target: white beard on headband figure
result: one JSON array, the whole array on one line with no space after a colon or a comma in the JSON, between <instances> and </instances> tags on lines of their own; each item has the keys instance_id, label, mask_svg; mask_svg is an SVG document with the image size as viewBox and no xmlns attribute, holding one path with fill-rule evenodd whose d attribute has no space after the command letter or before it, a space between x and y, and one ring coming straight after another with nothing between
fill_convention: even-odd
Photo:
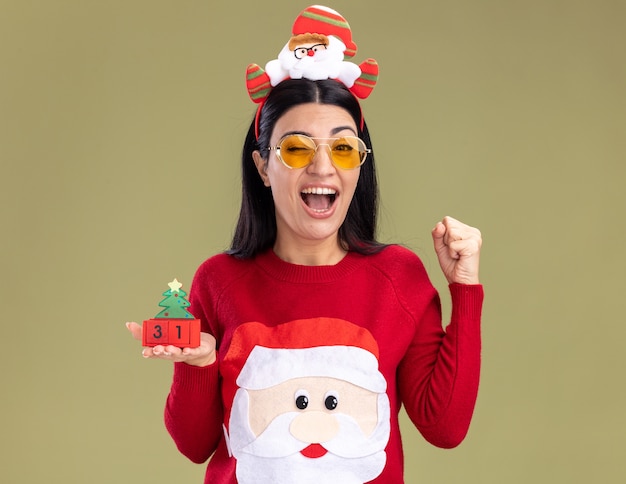
<instances>
[{"instance_id":1,"label":"white beard on headband figure","mask_svg":"<svg viewBox=\"0 0 626 484\"><path fill-rule=\"evenodd\" d=\"M247 384L246 368L242 371L238 389L234 397L228 434L229 450L237 460L236 471L238 482L242 484L361 484L371 481L380 475L386 464L386 448L390 431L390 408L383 377L374 366L377 362L373 355L362 350L333 347L323 347L303 349L271 349L258 347L253 350L251 359L265 362L287 360L286 370L304 368L309 361L312 367L324 361L331 365L344 359L347 350L355 363L362 364L362 376L368 369L367 381L357 375L355 382L349 382L355 371L335 367L337 376L306 376L286 379L278 383L274 381L282 372L279 367L268 377L261 376L257 367L251 385Z\"/></svg>"},{"instance_id":2,"label":"white beard on headband figure","mask_svg":"<svg viewBox=\"0 0 626 484\"><path fill-rule=\"evenodd\" d=\"M284 46L277 59L270 61L266 64L265 70L270 79L271 85L275 86L286 78L297 79L305 78L312 80L337 79L350 88L363 72L355 63L344 61L345 44L338 38L334 36L303 34L294 37Z\"/></svg>"}]
</instances>

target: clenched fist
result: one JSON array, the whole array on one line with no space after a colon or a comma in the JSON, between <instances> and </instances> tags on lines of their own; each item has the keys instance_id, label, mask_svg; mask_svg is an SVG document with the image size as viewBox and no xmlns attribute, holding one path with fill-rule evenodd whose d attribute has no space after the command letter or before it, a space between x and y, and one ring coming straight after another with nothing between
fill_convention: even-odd
<instances>
[{"instance_id":1,"label":"clenched fist","mask_svg":"<svg viewBox=\"0 0 626 484\"><path fill-rule=\"evenodd\" d=\"M446 216L442 221L437 223L432 232L434 246L442 270L449 284L453 283L462 284L479 284L479 262L482 239L480 231L476 228L467 225L451 217Z\"/></svg>"}]
</instances>

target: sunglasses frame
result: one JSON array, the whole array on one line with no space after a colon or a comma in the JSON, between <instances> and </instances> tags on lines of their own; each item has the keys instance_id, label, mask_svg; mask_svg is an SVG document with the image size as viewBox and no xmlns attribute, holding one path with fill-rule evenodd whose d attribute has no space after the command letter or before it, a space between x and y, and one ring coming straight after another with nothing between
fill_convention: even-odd
<instances>
[{"instance_id":1,"label":"sunglasses frame","mask_svg":"<svg viewBox=\"0 0 626 484\"><path fill-rule=\"evenodd\" d=\"M290 134L282 138L281 138L277 146L273 146L268 147L268 150L274 150L279 160L289 169L297 169L304 168L313 163L313 160L320 146L326 146L329 151L329 156L332 163L336 168L343 170L353 170L363 165L367 158L367 155L372 153L371 148L367 148L365 142L356 136L348 136L325 138L316 138L301 134ZM315 148L309 162L305 165L301 167L295 167L286 163L281 154L281 146L285 140L289 139L291 137L297 137L311 140ZM359 153L363 153L363 157L360 163L356 166L347 168L339 165L334 161L332 146L336 141L343 139L355 139L365 147L363 151L359 151ZM330 143L317 143L316 140L324 140L332 142Z\"/></svg>"}]
</instances>

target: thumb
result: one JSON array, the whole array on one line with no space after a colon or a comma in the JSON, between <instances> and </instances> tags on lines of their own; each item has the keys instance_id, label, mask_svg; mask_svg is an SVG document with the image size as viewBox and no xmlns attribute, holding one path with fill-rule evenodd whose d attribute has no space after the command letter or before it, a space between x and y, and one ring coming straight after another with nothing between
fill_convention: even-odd
<instances>
[{"instance_id":1,"label":"thumb","mask_svg":"<svg viewBox=\"0 0 626 484\"><path fill-rule=\"evenodd\" d=\"M442 222L438 222L431 232L433 240L435 251L438 253L445 248L444 235L445 237L446 230L445 226Z\"/></svg>"},{"instance_id":2,"label":"thumb","mask_svg":"<svg viewBox=\"0 0 626 484\"><path fill-rule=\"evenodd\" d=\"M127 322L126 324L126 328L130 331L134 339L141 341L142 339L142 326L141 326L135 322Z\"/></svg>"}]
</instances>

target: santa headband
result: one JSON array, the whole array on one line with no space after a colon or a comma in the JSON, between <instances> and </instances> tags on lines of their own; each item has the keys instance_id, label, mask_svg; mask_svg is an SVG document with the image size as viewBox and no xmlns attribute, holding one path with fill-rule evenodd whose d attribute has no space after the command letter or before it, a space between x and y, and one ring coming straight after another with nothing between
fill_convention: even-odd
<instances>
[{"instance_id":1,"label":"santa headband","mask_svg":"<svg viewBox=\"0 0 626 484\"><path fill-rule=\"evenodd\" d=\"M246 73L246 86L251 100L259 105L255 119L255 133L257 140L259 135L259 118L264 103L273 87L287 79L303 79L316 80L333 79L343 83L355 97L365 99L370 95L378 79L378 64L374 59L368 58L359 65L345 60L351 58L356 54L357 46L353 41L350 26L344 17L334 10L320 5L315 5L307 8L298 15L292 27L292 36L275 59L268 62L263 70L258 64L249 64ZM363 129L363 117L361 117L361 129Z\"/></svg>"}]
</instances>

